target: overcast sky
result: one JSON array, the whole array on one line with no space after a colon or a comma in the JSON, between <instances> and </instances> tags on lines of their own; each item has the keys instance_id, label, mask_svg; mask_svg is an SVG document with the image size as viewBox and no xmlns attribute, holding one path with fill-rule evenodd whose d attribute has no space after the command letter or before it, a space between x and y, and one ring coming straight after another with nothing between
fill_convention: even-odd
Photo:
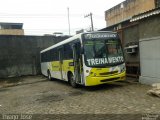
<instances>
[{"instance_id":1,"label":"overcast sky","mask_svg":"<svg viewBox=\"0 0 160 120\"><path fill-rule=\"evenodd\" d=\"M83 17L91 12L93 13L93 20L94 28L96 29L100 29L106 27L105 19L104 16L104 12L114 6L120 3L125 0L0 0L1 5L0 10L0 22L17 22L24 23L23 27L26 35L36 35L51 34L55 32L61 32L66 35L70 34L69 33L68 30L68 25L67 8L69 8L70 18L71 35L75 34L75 31L82 29L89 29L90 25L90 20L89 18L85 18Z\"/></svg>"}]
</instances>

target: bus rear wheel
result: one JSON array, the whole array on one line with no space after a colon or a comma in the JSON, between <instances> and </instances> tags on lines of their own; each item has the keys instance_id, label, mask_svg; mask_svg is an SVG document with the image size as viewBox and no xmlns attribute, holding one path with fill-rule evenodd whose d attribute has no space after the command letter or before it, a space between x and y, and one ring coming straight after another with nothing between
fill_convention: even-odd
<instances>
[{"instance_id":1,"label":"bus rear wheel","mask_svg":"<svg viewBox=\"0 0 160 120\"><path fill-rule=\"evenodd\" d=\"M47 76L48 80L52 80L51 74L49 70L47 72Z\"/></svg>"},{"instance_id":2,"label":"bus rear wheel","mask_svg":"<svg viewBox=\"0 0 160 120\"><path fill-rule=\"evenodd\" d=\"M70 85L74 88L77 88L77 84L75 80L74 81L74 77L72 73L70 73L69 78Z\"/></svg>"}]
</instances>

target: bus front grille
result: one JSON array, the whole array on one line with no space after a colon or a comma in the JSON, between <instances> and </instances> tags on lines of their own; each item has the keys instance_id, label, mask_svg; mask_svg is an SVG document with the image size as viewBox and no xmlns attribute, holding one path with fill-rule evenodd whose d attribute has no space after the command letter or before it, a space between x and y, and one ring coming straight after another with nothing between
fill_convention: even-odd
<instances>
[{"instance_id":1,"label":"bus front grille","mask_svg":"<svg viewBox=\"0 0 160 120\"><path fill-rule=\"evenodd\" d=\"M114 72L109 72L101 73L98 75L106 75L117 74L119 72L117 71L112 71Z\"/></svg>"},{"instance_id":2,"label":"bus front grille","mask_svg":"<svg viewBox=\"0 0 160 120\"><path fill-rule=\"evenodd\" d=\"M107 82L117 80L121 78L119 77L115 78L114 78L103 80L100 81L102 82Z\"/></svg>"}]
</instances>

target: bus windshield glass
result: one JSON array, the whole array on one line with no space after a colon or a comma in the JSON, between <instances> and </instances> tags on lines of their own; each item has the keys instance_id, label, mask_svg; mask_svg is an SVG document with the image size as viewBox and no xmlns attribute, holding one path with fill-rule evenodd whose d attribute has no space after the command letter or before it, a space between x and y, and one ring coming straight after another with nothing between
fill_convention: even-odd
<instances>
[{"instance_id":1,"label":"bus windshield glass","mask_svg":"<svg viewBox=\"0 0 160 120\"><path fill-rule=\"evenodd\" d=\"M96 36L98 37L86 37L84 41L83 40L84 46L84 50L85 62L86 66L91 67L98 67L111 66L120 64L124 62L123 52L122 50L121 43L118 37L110 37L110 39L107 35L107 37Z\"/></svg>"}]
</instances>

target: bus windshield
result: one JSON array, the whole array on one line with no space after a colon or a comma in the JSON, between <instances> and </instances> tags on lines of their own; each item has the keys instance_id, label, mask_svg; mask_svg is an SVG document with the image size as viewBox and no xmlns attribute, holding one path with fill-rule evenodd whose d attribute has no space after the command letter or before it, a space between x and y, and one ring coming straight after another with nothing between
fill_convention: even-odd
<instances>
[{"instance_id":1,"label":"bus windshield","mask_svg":"<svg viewBox=\"0 0 160 120\"><path fill-rule=\"evenodd\" d=\"M111 66L120 64L124 62L123 52L122 49L120 41L116 36L116 38L100 39L102 38L87 39L84 40L84 50L85 62L86 66L91 67L98 67Z\"/></svg>"}]
</instances>

